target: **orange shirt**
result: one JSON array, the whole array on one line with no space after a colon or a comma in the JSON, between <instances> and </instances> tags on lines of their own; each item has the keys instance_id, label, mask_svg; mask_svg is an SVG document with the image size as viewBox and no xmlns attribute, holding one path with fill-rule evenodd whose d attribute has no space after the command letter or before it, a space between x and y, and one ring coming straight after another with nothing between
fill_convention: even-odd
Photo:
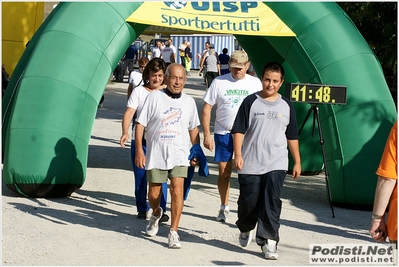
<instances>
[{"instance_id":1,"label":"orange shirt","mask_svg":"<svg viewBox=\"0 0 399 267\"><path fill-rule=\"evenodd\" d=\"M376 174L382 177L396 180L398 179L397 164L397 121L396 121L389 134L384 150L380 164L377 170ZM387 222L387 226L388 236L390 241L397 241L397 211L398 207L397 205L398 201L397 196L397 181L391 196L389 209Z\"/></svg>"}]
</instances>

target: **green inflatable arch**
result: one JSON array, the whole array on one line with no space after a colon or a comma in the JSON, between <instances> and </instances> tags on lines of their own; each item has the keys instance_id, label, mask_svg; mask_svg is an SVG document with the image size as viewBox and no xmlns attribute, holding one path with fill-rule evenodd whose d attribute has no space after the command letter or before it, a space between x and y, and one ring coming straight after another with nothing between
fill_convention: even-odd
<instances>
[{"instance_id":1,"label":"green inflatable arch","mask_svg":"<svg viewBox=\"0 0 399 267\"><path fill-rule=\"evenodd\" d=\"M136 2L99 2L95 3L60 3L36 32L16 68L3 101L3 152L4 156L3 175L6 184L11 190L30 197L60 197L69 195L82 186L86 175L88 146L98 103L102 95L110 74L126 49L149 25L125 22L127 18L143 3ZM372 204L376 179L375 171L379 162L388 132L396 118L396 109L388 88L379 62L352 22L335 2L274 2L265 4L295 33L295 37L250 36L236 35L238 41L248 53L255 68L258 72L268 60L281 62L287 70L286 82L318 83L347 86L347 105L319 105L333 204L364 206ZM307 126L301 134L301 154L305 171L321 169L322 161L318 137L311 137L311 127ZM295 103L299 124L306 115L310 105Z\"/></svg>"}]
</instances>

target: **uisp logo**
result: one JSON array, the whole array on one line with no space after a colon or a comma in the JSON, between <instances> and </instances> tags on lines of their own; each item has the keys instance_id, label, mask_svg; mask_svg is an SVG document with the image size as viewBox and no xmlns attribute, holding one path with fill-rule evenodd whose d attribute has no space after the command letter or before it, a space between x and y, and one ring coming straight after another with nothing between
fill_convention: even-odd
<instances>
[{"instance_id":1,"label":"uisp logo","mask_svg":"<svg viewBox=\"0 0 399 267\"><path fill-rule=\"evenodd\" d=\"M187 1L168 1L163 3L170 8L175 9L181 9L185 7L187 3Z\"/></svg>"}]
</instances>

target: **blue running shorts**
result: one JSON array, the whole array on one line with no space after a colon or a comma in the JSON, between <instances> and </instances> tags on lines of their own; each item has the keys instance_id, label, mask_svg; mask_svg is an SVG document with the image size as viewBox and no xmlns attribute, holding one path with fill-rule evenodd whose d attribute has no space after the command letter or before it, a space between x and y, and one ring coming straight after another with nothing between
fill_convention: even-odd
<instances>
[{"instance_id":1,"label":"blue running shorts","mask_svg":"<svg viewBox=\"0 0 399 267\"><path fill-rule=\"evenodd\" d=\"M215 149L215 154L214 161L217 162L227 162L231 160L232 160L233 155L233 151L234 149L232 135L229 133L225 135L215 134L214 133Z\"/></svg>"}]
</instances>

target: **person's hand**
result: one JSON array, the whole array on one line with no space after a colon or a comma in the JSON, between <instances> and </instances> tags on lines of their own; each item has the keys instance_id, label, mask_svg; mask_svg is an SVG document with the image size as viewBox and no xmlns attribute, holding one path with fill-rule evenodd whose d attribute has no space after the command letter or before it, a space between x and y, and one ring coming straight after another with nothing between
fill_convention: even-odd
<instances>
[{"instance_id":1,"label":"person's hand","mask_svg":"<svg viewBox=\"0 0 399 267\"><path fill-rule=\"evenodd\" d=\"M242 170L244 163L244 161L241 155L239 156L234 156L234 167L238 170Z\"/></svg>"},{"instance_id":2,"label":"person's hand","mask_svg":"<svg viewBox=\"0 0 399 267\"><path fill-rule=\"evenodd\" d=\"M301 172L301 166L298 162L297 164L294 164L292 172L292 175L293 179L297 179L300 176Z\"/></svg>"},{"instance_id":3,"label":"person's hand","mask_svg":"<svg viewBox=\"0 0 399 267\"><path fill-rule=\"evenodd\" d=\"M120 146L123 148L125 148L125 142L127 142L129 138L129 134L127 133L126 133L122 135L120 139Z\"/></svg>"},{"instance_id":4,"label":"person's hand","mask_svg":"<svg viewBox=\"0 0 399 267\"><path fill-rule=\"evenodd\" d=\"M213 151L214 147L214 141L212 137L210 136L206 136L208 137L204 137L204 141L203 143L206 148L211 151Z\"/></svg>"},{"instance_id":5,"label":"person's hand","mask_svg":"<svg viewBox=\"0 0 399 267\"><path fill-rule=\"evenodd\" d=\"M371 220L371 224L369 230L369 232L371 236L375 241L380 242L385 242L387 237L386 232L387 234L387 229L386 224L384 218L380 219L373 219Z\"/></svg>"},{"instance_id":6,"label":"person's hand","mask_svg":"<svg viewBox=\"0 0 399 267\"><path fill-rule=\"evenodd\" d=\"M196 158L194 158L190 160L190 165L193 167L201 165L200 164L200 163L199 159L195 157Z\"/></svg>"},{"instance_id":7,"label":"person's hand","mask_svg":"<svg viewBox=\"0 0 399 267\"><path fill-rule=\"evenodd\" d=\"M146 168L145 167L146 157L142 149L140 150L142 151L137 151L136 149L135 164L136 166L142 169Z\"/></svg>"}]
</instances>

